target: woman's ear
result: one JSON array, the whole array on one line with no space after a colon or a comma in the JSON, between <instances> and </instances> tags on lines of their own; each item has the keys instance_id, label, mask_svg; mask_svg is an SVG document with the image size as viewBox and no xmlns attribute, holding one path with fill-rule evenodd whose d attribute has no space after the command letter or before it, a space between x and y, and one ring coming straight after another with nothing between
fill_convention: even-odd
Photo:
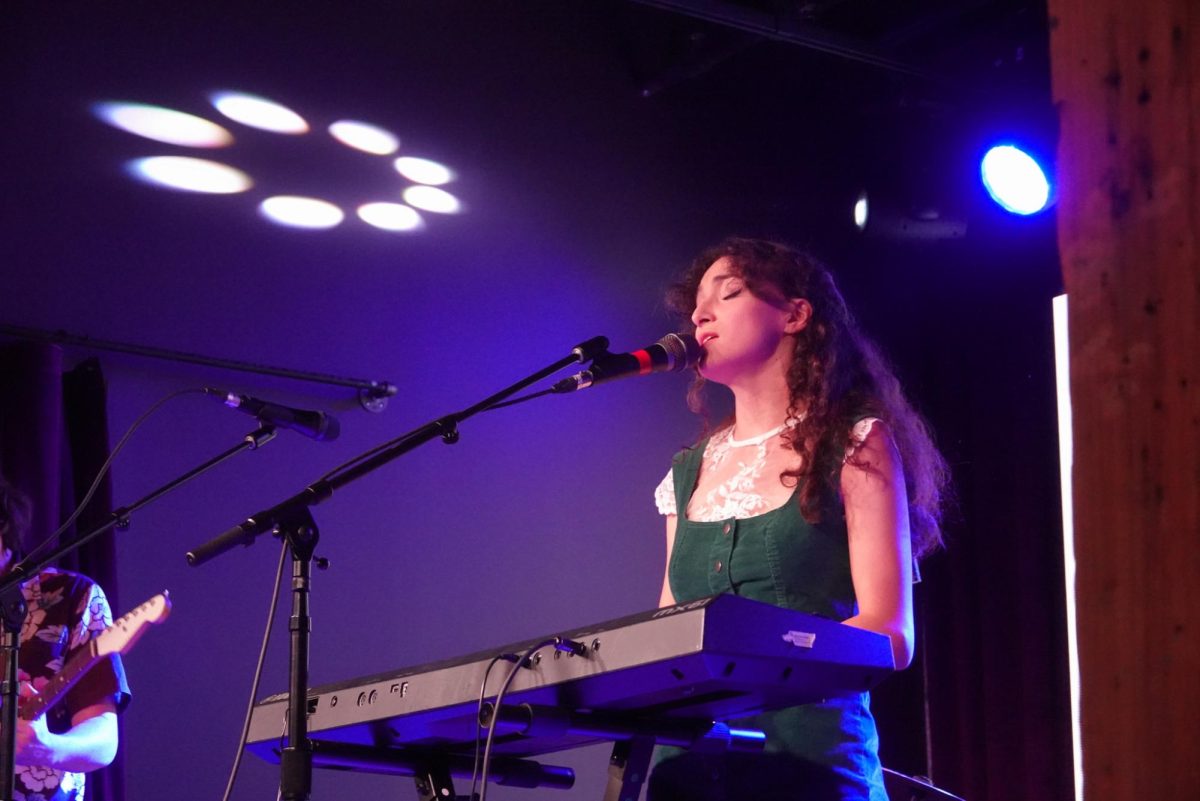
<instances>
[{"instance_id":1,"label":"woman's ear","mask_svg":"<svg viewBox=\"0 0 1200 801\"><path fill-rule=\"evenodd\" d=\"M798 333L807 327L812 315L812 305L804 298L794 298L787 301L788 305L788 312L785 322L785 333L790 334Z\"/></svg>"}]
</instances>

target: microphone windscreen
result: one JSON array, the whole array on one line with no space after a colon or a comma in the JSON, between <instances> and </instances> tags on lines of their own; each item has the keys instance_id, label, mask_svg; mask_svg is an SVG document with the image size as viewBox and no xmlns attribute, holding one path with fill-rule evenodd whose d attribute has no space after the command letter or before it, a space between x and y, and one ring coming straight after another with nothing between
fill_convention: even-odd
<instances>
[{"instance_id":1,"label":"microphone windscreen","mask_svg":"<svg viewBox=\"0 0 1200 801\"><path fill-rule=\"evenodd\" d=\"M672 362L671 371L681 371L695 366L701 358L702 350L695 337L687 333L671 333L662 338L658 343L668 352Z\"/></svg>"}]
</instances>

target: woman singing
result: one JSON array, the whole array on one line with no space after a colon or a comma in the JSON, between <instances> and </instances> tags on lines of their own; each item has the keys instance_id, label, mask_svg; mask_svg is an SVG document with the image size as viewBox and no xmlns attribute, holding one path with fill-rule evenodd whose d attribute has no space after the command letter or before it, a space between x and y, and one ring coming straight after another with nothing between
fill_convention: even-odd
<instances>
[{"instance_id":1,"label":"woman singing","mask_svg":"<svg viewBox=\"0 0 1200 801\"><path fill-rule=\"evenodd\" d=\"M667 568L662 588L661 606L727 592L838 621L889 636L897 669L909 666L915 645L911 589L915 559L940 546L940 502L948 480L945 463L875 347L859 331L829 273L810 256L771 242L734 238L703 252L668 294L671 307L690 318L704 353L688 400L694 411L701 411L700 389L707 381L723 385L733 393L733 414L693 447L680 452L656 493L657 506L666 519ZM658 801L797 799L885 801L874 722L865 692L761 715L738 723L767 732L767 754L714 756L672 752L659 762L649 783L649 798Z\"/></svg>"}]
</instances>

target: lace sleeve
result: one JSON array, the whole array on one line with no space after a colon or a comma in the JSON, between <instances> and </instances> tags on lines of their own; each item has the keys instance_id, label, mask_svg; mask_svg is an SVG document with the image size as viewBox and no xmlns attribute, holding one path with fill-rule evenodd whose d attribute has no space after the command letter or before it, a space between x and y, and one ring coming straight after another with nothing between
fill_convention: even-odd
<instances>
[{"instance_id":1,"label":"lace sleeve","mask_svg":"<svg viewBox=\"0 0 1200 801\"><path fill-rule=\"evenodd\" d=\"M847 449L844 459L848 459L852 455L854 451L864 443L876 423L882 423L881 418L869 417L858 421L854 426L851 432L851 437L855 444Z\"/></svg>"},{"instance_id":2,"label":"lace sleeve","mask_svg":"<svg viewBox=\"0 0 1200 801\"><path fill-rule=\"evenodd\" d=\"M657 487L654 493L655 502L659 513L665 516L677 514L677 507L673 481L672 472L668 471L666 475Z\"/></svg>"}]
</instances>

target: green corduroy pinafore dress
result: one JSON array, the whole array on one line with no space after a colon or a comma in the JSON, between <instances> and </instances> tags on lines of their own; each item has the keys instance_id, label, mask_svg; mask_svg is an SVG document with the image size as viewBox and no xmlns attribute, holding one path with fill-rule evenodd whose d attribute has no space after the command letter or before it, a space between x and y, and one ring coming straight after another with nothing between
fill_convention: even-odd
<instances>
[{"instance_id":1,"label":"green corduroy pinafore dress","mask_svg":"<svg viewBox=\"0 0 1200 801\"><path fill-rule=\"evenodd\" d=\"M803 519L794 495L784 506L753 517L712 522L688 521L685 511L695 486L707 440L676 455L672 468L678 519L668 576L674 597L679 604L719 593L728 593L840 621L853 615L856 609L845 524L841 517L813 525ZM662 748L651 784L651 798L791 799L886 801L877 751L878 739L866 692L762 714L732 723L767 733L766 755L712 758Z\"/></svg>"}]
</instances>

